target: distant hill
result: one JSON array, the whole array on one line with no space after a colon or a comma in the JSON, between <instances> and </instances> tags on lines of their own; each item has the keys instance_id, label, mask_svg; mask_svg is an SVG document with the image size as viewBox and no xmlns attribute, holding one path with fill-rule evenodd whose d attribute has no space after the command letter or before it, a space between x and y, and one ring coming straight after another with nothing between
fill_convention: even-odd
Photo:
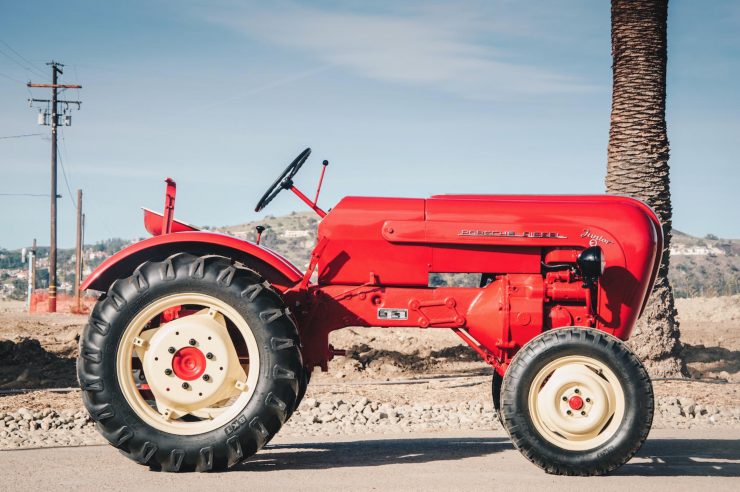
<instances>
[{"instance_id":1,"label":"distant hill","mask_svg":"<svg viewBox=\"0 0 740 492\"><path fill-rule=\"evenodd\" d=\"M700 239L674 229L671 250L671 265L669 276L676 297L720 296L740 293L740 239L720 239L712 234ZM319 219L311 212L302 212L278 217L268 216L261 220L238 225L216 228L215 230L254 241L256 225L262 225L267 228L263 236L263 244L285 256L302 269L308 265L311 250L316 243L316 226ZM432 280L441 286L448 283L471 285L471 279L467 276L455 276L439 275Z\"/></svg>"},{"instance_id":2,"label":"distant hill","mask_svg":"<svg viewBox=\"0 0 740 492\"><path fill-rule=\"evenodd\" d=\"M215 231L254 241L256 236L255 226L261 225L266 228L262 235L261 244L283 255L301 269L306 269L310 260L310 254L317 241L316 231L319 219L314 212L294 212L288 215L275 217L270 214L261 220L238 225L221 227L210 229Z\"/></svg>"},{"instance_id":3,"label":"distant hill","mask_svg":"<svg viewBox=\"0 0 740 492\"><path fill-rule=\"evenodd\" d=\"M671 266L669 275L676 297L720 296L740 293L740 240L718 238L712 234L700 239L674 230L671 251ZM261 220L237 225L203 228L253 241L255 237L255 228L258 224L267 228L262 237L262 244L285 256L301 269L307 268L311 251L316 242L316 230L319 218L312 212L296 212L283 216L267 216ZM11 251L0 249L0 297L24 298L26 285L25 267L21 262L19 250ZM85 246L85 274L105 258L131 242L117 238ZM59 255L61 272L60 276L64 281L63 290L70 287L73 276L73 249L61 249ZM437 275L431 280L437 285L453 284L472 285L477 282L468 275ZM47 262L48 248L39 248L39 272L38 287L44 287L48 280Z\"/></svg>"},{"instance_id":4,"label":"distant hill","mask_svg":"<svg viewBox=\"0 0 740 492\"><path fill-rule=\"evenodd\" d=\"M671 247L671 263L669 271L669 277L676 297L710 297L735 294L740 292L740 240L721 239L711 234L703 238L697 238L681 232L674 230Z\"/></svg>"}]
</instances>

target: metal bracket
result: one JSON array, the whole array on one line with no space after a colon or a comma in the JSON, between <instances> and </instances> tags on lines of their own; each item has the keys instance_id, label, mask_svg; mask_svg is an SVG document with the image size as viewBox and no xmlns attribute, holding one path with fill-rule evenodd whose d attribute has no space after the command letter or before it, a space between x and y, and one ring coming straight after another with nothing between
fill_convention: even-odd
<instances>
[{"instance_id":1,"label":"metal bracket","mask_svg":"<svg viewBox=\"0 0 740 492\"><path fill-rule=\"evenodd\" d=\"M409 308L419 314L418 322L420 327L424 328L435 325L440 325L453 324L459 326L465 326L465 317L460 314L456 308L457 301L452 297L448 297L443 300L423 301L416 299L412 299L409 303ZM450 317L432 318L423 312L423 308L430 308L433 307L447 307L451 313Z\"/></svg>"}]
</instances>

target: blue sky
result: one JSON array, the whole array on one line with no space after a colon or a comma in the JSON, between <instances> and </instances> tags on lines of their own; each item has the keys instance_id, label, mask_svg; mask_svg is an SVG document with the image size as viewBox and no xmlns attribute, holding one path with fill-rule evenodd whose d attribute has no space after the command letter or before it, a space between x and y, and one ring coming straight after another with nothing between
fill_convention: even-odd
<instances>
[{"instance_id":1,"label":"blue sky","mask_svg":"<svg viewBox=\"0 0 740 492\"><path fill-rule=\"evenodd\" d=\"M600 193L604 190L611 82L609 1L314 2L160 1L102 2L69 0L65 2L1 2L0 11L0 137L49 131L36 125L36 110L28 109L26 81L42 82L50 58L66 63L63 82L83 84L81 91L68 91L63 97L83 100L82 110L73 112L73 126L63 129L60 151L70 187L84 189L88 242L111 237L144 236L140 206L161 209L164 177L173 176L178 182L177 217L199 225L227 225L255 219L254 206L268 184L307 145L315 151L296 181L312 190L323 158L331 161L321 201L327 208L345 195L426 196L436 193ZM693 234L740 238L737 144L740 139L740 5L736 2L671 0L669 18L668 116L675 228ZM37 137L0 139L0 193L48 193L49 138ZM48 244L48 198L0 196L0 247L28 246L34 236ZM60 247L74 245L74 209L60 171ZM284 192L265 212L276 215L304 208L298 200ZM49 92L33 89L33 97L46 98Z\"/></svg>"}]
</instances>

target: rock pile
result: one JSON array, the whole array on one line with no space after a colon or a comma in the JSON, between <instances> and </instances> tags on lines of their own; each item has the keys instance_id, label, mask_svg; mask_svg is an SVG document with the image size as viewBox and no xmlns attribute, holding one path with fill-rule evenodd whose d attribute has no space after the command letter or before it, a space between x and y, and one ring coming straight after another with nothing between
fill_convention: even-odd
<instances>
[{"instance_id":1,"label":"rock pile","mask_svg":"<svg viewBox=\"0 0 740 492\"><path fill-rule=\"evenodd\" d=\"M306 398L281 431L280 436L323 436L365 434L396 434L408 432L421 432L471 430L495 430L501 427L490 403L474 402L464 402L457 404L444 404L425 402L408 405L395 405L370 400L365 397L339 398L334 395L320 398ZM90 445L104 443L85 410L56 412L49 408L34 411L24 408L10 413L0 413L0 449L36 447ZM657 397L654 428L740 427L740 406L726 407L699 404L690 398L680 397Z\"/></svg>"},{"instance_id":2,"label":"rock pile","mask_svg":"<svg viewBox=\"0 0 740 492\"><path fill-rule=\"evenodd\" d=\"M412 405L394 405L369 400L365 397L359 397L347 401L340 399L320 401L314 398L306 398L283 429L286 434L298 435L377 434L390 433L419 432L441 430L489 430L501 428L491 404L477 402L450 404L419 403Z\"/></svg>"},{"instance_id":3,"label":"rock pile","mask_svg":"<svg viewBox=\"0 0 740 492\"><path fill-rule=\"evenodd\" d=\"M740 426L740 406L728 407L721 407L713 405L704 405L696 403L694 399L686 397L657 397L656 402L657 409L653 427L660 428L680 428L709 427L719 425Z\"/></svg>"},{"instance_id":4,"label":"rock pile","mask_svg":"<svg viewBox=\"0 0 740 492\"><path fill-rule=\"evenodd\" d=\"M21 408L11 413L0 413L0 448L63 446L73 446L103 443L103 439L99 435L85 410L73 411L67 410L60 412L55 411L49 408L36 411L32 411L26 408Z\"/></svg>"}]
</instances>

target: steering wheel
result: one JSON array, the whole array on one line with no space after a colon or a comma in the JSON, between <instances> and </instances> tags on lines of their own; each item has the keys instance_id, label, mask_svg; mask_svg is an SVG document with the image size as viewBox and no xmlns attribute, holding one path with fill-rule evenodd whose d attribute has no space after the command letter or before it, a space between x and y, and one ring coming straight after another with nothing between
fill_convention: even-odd
<instances>
[{"instance_id":1,"label":"steering wheel","mask_svg":"<svg viewBox=\"0 0 740 492\"><path fill-rule=\"evenodd\" d=\"M255 208L255 212L259 212L265 208L283 189L290 189L293 185L292 179L311 154L311 148L307 148L303 151L302 151L284 171L280 176L268 189L262 197Z\"/></svg>"}]
</instances>

